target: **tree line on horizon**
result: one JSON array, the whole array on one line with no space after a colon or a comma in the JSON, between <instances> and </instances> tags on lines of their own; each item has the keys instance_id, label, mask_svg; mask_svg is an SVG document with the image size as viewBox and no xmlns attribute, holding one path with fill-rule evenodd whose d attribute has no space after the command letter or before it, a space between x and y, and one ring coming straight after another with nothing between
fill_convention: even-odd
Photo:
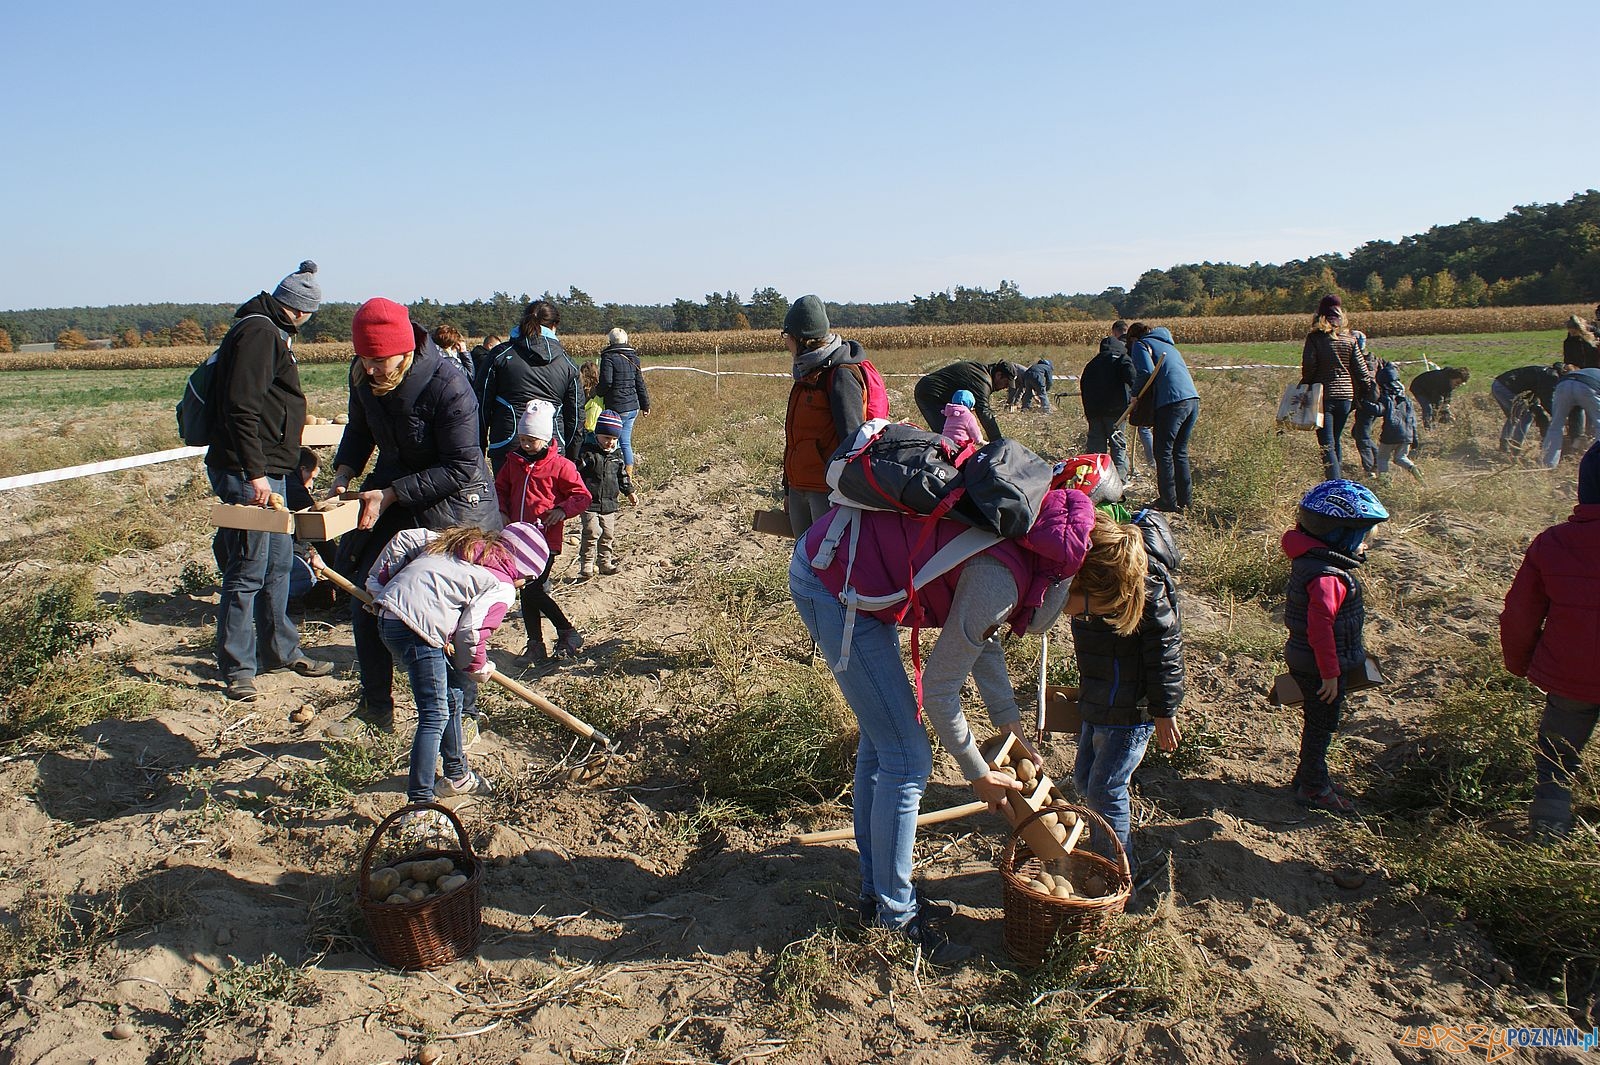
<instances>
[{"instance_id":1,"label":"tree line on horizon","mask_svg":"<svg viewBox=\"0 0 1600 1065\"><path fill-rule=\"evenodd\" d=\"M1575 303L1600 297L1600 191L1590 189L1558 204L1518 206L1497 222L1473 218L1394 241L1369 241L1348 254L1334 253L1278 264L1197 263L1146 271L1130 290L1115 285L1097 294L1024 295L1014 281L1002 280L996 289L961 286L889 303L828 302L829 316L838 327L1015 323L1311 312L1321 294L1338 291L1350 310L1421 309ZM54 342L61 348L88 347L98 338L119 347L191 345L218 341L232 321L236 304L155 304L23 310L0 313L0 353L24 343ZM563 332L600 334L617 325L635 332L674 331L690 332L779 328L791 300L771 286L755 289L747 300L733 290L659 305L600 303L573 285L564 295L547 291L541 296L561 308ZM423 298L408 305L414 318L428 325L449 322L470 336L507 335L531 297L497 291L488 299L449 303ZM356 304L327 302L301 331L306 340L347 340Z\"/></svg>"}]
</instances>

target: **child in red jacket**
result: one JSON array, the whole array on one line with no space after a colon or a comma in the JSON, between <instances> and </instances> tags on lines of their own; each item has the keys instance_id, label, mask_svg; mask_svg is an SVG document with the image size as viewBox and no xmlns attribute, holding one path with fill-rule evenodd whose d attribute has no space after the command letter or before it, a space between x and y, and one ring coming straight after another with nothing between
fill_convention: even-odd
<instances>
[{"instance_id":1,"label":"child in red jacket","mask_svg":"<svg viewBox=\"0 0 1600 1065\"><path fill-rule=\"evenodd\" d=\"M1536 782L1529 826L1536 838L1565 837L1572 829L1571 781L1600 712L1600 667L1595 654L1600 645L1600 443L1591 445L1579 464L1578 503L1568 520L1545 530L1533 540L1507 594L1500 620L1503 659L1508 672L1528 679L1548 694L1540 725L1535 758Z\"/></svg>"},{"instance_id":2,"label":"child in red jacket","mask_svg":"<svg viewBox=\"0 0 1600 1065\"><path fill-rule=\"evenodd\" d=\"M518 445L509 454L494 482L501 511L507 523L526 521L540 525L545 531L551 558L541 577L524 585L521 599L524 622L528 633L527 658L537 664L547 660L540 616L549 618L556 628L555 658L574 658L582 645L582 637L551 597L547 587L550 572L563 544L565 520L585 512L592 498L575 465L557 451L552 441L555 406L545 400L530 400L518 423Z\"/></svg>"}]
</instances>

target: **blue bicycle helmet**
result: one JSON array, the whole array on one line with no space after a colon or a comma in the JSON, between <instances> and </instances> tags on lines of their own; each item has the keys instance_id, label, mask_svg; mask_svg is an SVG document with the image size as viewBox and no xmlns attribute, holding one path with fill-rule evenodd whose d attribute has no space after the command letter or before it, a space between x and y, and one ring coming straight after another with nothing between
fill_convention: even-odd
<instances>
[{"instance_id":1,"label":"blue bicycle helmet","mask_svg":"<svg viewBox=\"0 0 1600 1065\"><path fill-rule=\"evenodd\" d=\"M1368 530L1389 518L1389 513L1371 490L1360 483L1347 480L1330 480L1317 485L1301 500L1298 513L1298 523L1303 530L1337 550L1353 554Z\"/></svg>"}]
</instances>

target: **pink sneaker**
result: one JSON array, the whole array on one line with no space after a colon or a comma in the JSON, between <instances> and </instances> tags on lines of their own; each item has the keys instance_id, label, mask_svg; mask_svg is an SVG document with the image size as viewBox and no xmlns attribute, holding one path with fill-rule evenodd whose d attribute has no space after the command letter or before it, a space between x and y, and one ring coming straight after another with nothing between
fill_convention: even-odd
<instances>
[{"instance_id":1,"label":"pink sneaker","mask_svg":"<svg viewBox=\"0 0 1600 1065\"><path fill-rule=\"evenodd\" d=\"M1356 811L1354 803L1330 782L1318 787L1303 785L1297 787L1295 794L1296 800L1300 805L1323 810L1340 816L1353 815Z\"/></svg>"}]
</instances>

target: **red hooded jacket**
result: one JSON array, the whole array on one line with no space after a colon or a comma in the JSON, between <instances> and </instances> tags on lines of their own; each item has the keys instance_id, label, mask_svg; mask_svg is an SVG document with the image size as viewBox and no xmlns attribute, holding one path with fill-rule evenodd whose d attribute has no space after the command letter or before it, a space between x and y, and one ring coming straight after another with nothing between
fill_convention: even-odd
<instances>
[{"instance_id":1,"label":"red hooded jacket","mask_svg":"<svg viewBox=\"0 0 1600 1065\"><path fill-rule=\"evenodd\" d=\"M1579 504L1566 522L1546 529L1533 540L1507 594L1499 622L1504 665L1511 674L1523 676L1548 693L1584 702L1600 703L1600 504Z\"/></svg>"},{"instance_id":2,"label":"red hooded jacket","mask_svg":"<svg viewBox=\"0 0 1600 1065\"><path fill-rule=\"evenodd\" d=\"M513 447L495 480L495 486L501 511L507 523L523 521L543 525L543 518L553 510L564 514L563 520L544 530L551 555L559 554L562 548L565 518L575 517L588 509L593 498L573 462L561 455L552 442L542 459L535 460L518 447Z\"/></svg>"}]
</instances>

